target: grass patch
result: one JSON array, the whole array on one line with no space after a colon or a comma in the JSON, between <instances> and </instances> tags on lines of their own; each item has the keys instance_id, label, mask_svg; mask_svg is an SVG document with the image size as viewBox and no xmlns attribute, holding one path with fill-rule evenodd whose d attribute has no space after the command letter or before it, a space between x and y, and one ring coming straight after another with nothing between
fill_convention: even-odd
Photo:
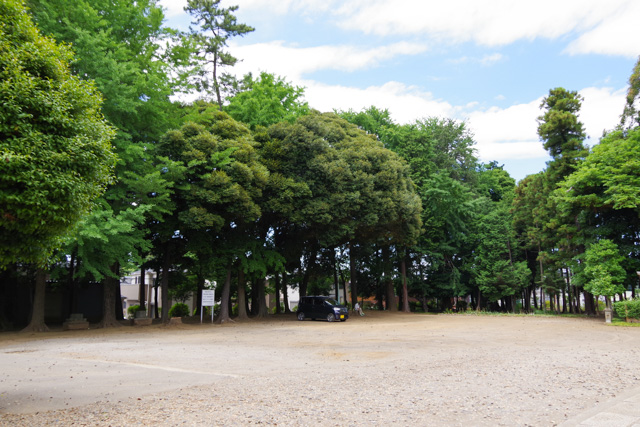
<instances>
[{"instance_id":1,"label":"grass patch","mask_svg":"<svg viewBox=\"0 0 640 427\"><path fill-rule=\"evenodd\" d=\"M612 319L611 326L626 327L640 327L640 323L636 323L626 322L625 320L621 319Z\"/></svg>"}]
</instances>

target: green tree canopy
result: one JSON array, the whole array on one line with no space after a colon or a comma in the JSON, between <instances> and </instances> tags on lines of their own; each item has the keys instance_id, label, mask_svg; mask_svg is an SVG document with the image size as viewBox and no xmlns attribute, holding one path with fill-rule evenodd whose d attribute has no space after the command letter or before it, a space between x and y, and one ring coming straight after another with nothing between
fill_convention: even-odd
<instances>
[{"instance_id":1,"label":"green tree canopy","mask_svg":"<svg viewBox=\"0 0 640 427\"><path fill-rule=\"evenodd\" d=\"M564 201L578 206L584 209L601 211L605 209L611 209L618 210L627 208L640 210L640 129L636 129L629 132L626 136L621 132L614 132L609 134L597 145L593 147L592 151L585 160L579 166L575 172L566 178L557 193Z\"/></svg>"},{"instance_id":2,"label":"green tree canopy","mask_svg":"<svg viewBox=\"0 0 640 427\"><path fill-rule=\"evenodd\" d=\"M579 113L583 99L576 91L569 91L563 88L556 88L549 91L549 95L543 99L540 108L546 109L544 114L538 117L538 134L544 146L554 160L549 165L552 181L557 182L572 172L577 162L585 157L587 152L582 143L586 137L583 124L579 120Z\"/></svg>"},{"instance_id":3,"label":"green tree canopy","mask_svg":"<svg viewBox=\"0 0 640 427\"><path fill-rule=\"evenodd\" d=\"M585 265L581 274L585 289L594 294L605 296L607 301L607 307L611 308L609 297L624 291L622 284L626 275L624 270L620 264L625 259L620 255L617 244L607 239L602 239L589 246L584 255L584 261Z\"/></svg>"},{"instance_id":4,"label":"green tree canopy","mask_svg":"<svg viewBox=\"0 0 640 427\"><path fill-rule=\"evenodd\" d=\"M629 88L627 93L625 106L621 118L620 127L627 130L640 126L640 106L638 105L640 101L640 56L635 65L629 78Z\"/></svg>"},{"instance_id":5,"label":"green tree canopy","mask_svg":"<svg viewBox=\"0 0 640 427\"><path fill-rule=\"evenodd\" d=\"M69 66L73 58L71 50L40 34L20 1L7 0L0 2L0 142L0 210L0 264L4 265L18 261L42 263L56 246L58 237L64 234L89 211L94 200L104 192L111 179L115 157L111 150L113 132L100 113L101 99L93 83L72 75Z\"/></svg>"},{"instance_id":6,"label":"green tree canopy","mask_svg":"<svg viewBox=\"0 0 640 427\"><path fill-rule=\"evenodd\" d=\"M573 216L578 223L585 241L606 238L616 243L626 259L623 266L627 272L627 284L634 286L637 282L637 272L640 267L640 256L638 231L640 226L640 129L636 128L627 132L619 131L610 133L595 146L587 157L578 167L574 173L567 177L556 191L554 195L558 205L560 214Z\"/></svg>"},{"instance_id":7,"label":"green tree canopy","mask_svg":"<svg viewBox=\"0 0 640 427\"><path fill-rule=\"evenodd\" d=\"M298 117L309 113L309 108L307 103L303 101L304 93L304 88L291 85L282 78L262 71L258 78L254 80L249 75L249 81L244 83L247 85L246 90L240 92L229 98L229 104L223 109L236 120L246 124L252 129L261 126L267 127L280 121L293 122Z\"/></svg>"},{"instance_id":8,"label":"green tree canopy","mask_svg":"<svg viewBox=\"0 0 640 427\"><path fill-rule=\"evenodd\" d=\"M238 10L238 6L232 6L225 8L220 6L220 0L189 0L184 8L193 18L192 24L200 28L191 28L192 36L195 42L200 62L195 82L196 89L210 94L217 102L221 111L223 107L223 101L221 79L224 75L221 68L235 65L238 60L227 51L229 38L243 36L253 31L254 28L242 23L238 23L234 13Z\"/></svg>"}]
</instances>

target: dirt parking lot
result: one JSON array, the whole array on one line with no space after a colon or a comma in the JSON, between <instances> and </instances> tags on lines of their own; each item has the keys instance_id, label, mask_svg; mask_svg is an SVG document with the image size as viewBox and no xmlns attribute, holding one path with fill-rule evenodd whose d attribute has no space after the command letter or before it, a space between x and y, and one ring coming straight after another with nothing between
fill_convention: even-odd
<instances>
[{"instance_id":1,"label":"dirt parking lot","mask_svg":"<svg viewBox=\"0 0 640 427\"><path fill-rule=\"evenodd\" d=\"M48 425L308 425L555 425L640 384L640 328L610 327L601 320L567 318L369 313L364 317L353 317L346 322L296 321L294 316L273 316L266 320L223 325L193 325L126 327L113 330L70 331L28 335L0 333L0 425L23 426Z\"/></svg>"}]
</instances>

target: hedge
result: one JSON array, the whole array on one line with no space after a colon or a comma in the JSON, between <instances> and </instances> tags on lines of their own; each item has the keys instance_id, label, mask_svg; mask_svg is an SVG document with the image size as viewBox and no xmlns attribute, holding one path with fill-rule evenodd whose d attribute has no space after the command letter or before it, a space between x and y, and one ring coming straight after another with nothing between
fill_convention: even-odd
<instances>
[{"instance_id":1,"label":"hedge","mask_svg":"<svg viewBox=\"0 0 640 427\"><path fill-rule=\"evenodd\" d=\"M640 320L640 299L630 300L622 301L614 303L614 308L618 316L622 318L631 319L635 319Z\"/></svg>"}]
</instances>

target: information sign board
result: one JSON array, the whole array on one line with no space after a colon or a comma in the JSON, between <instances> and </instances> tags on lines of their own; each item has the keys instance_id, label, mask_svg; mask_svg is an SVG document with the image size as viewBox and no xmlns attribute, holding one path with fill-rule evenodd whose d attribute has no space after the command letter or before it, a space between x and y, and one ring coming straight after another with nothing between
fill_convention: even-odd
<instances>
[{"instance_id":1,"label":"information sign board","mask_svg":"<svg viewBox=\"0 0 640 427\"><path fill-rule=\"evenodd\" d=\"M209 290L202 290L202 295L201 318L201 324L203 320L204 307L208 306L211 307L211 320L213 323L214 312L213 308L215 304L215 289Z\"/></svg>"}]
</instances>

